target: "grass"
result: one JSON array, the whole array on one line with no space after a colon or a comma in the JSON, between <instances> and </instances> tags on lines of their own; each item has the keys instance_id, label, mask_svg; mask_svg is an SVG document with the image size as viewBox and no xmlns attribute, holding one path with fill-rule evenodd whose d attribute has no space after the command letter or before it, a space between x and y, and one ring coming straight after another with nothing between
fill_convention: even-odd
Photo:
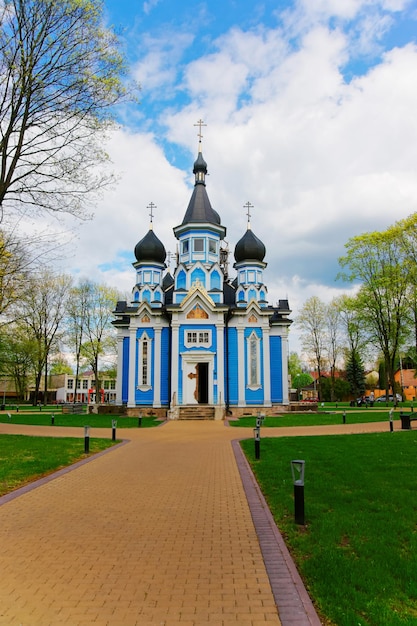
<instances>
[{"instance_id":1,"label":"grass","mask_svg":"<svg viewBox=\"0 0 417 626\"><path fill-rule=\"evenodd\" d=\"M262 428L279 427L304 426L326 425L339 424L343 423L343 410L336 411L320 411L316 413L305 412L301 413L284 413L279 416L267 416L262 424ZM345 419L346 423L361 423L387 421L389 423L390 408L382 409L357 409L345 410ZM230 426L254 428L256 424L256 416L246 416L235 420L230 420ZM399 419L400 409L396 409L393 415L394 419Z\"/></svg>"},{"instance_id":2,"label":"grass","mask_svg":"<svg viewBox=\"0 0 417 626\"><path fill-rule=\"evenodd\" d=\"M298 569L325 623L340 626L417 626L417 503L416 480L417 436L416 431L399 431L394 433L261 439L261 460L254 459L254 444L252 440L243 441L242 445L276 521L297 564ZM294 524L293 488L290 465L291 459L304 459L306 463L305 498L305 527Z\"/></svg>"},{"instance_id":3,"label":"grass","mask_svg":"<svg viewBox=\"0 0 417 626\"><path fill-rule=\"evenodd\" d=\"M8 423L32 425L50 426L54 414L54 426L61 426L83 427L88 424L91 428L112 428L112 421L117 420L116 428L137 428L139 424L138 418L113 415L84 414L63 414L49 407L40 411L38 409L31 411L21 410L17 413L13 413L6 411L0 411L0 423ZM142 417L141 423L141 427L145 428L159 425L161 422L154 416L152 417ZM11 418L7 417L10 413Z\"/></svg>"},{"instance_id":4,"label":"grass","mask_svg":"<svg viewBox=\"0 0 417 626\"><path fill-rule=\"evenodd\" d=\"M84 438L63 438L37 437L18 435L0 435L0 496L5 494L48 474L81 460L87 456L84 452ZM90 438L90 454L98 452L115 444L110 439Z\"/></svg>"}]
</instances>

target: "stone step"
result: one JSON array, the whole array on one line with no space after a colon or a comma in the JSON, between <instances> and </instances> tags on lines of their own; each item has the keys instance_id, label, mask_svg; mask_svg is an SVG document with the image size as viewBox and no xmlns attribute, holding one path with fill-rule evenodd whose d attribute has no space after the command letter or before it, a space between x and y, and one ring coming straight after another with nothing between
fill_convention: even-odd
<instances>
[{"instance_id":1,"label":"stone step","mask_svg":"<svg viewBox=\"0 0 417 626\"><path fill-rule=\"evenodd\" d=\"M198 405L194 406L186 406L180 407L178 419L183 420L214 420L214 408L212 407Z\"/></svg>"}]
</instances>

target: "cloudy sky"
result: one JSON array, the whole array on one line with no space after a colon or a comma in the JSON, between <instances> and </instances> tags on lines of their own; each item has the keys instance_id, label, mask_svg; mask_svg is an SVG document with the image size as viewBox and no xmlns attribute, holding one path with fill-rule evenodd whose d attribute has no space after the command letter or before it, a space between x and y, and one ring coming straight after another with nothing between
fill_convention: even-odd
<instances>
[{"instance_id":1,"label":"cloudy sky","mask_svg":"<svg viewBox=\"0 0 417 626\"><path fill-rule=\"evenodd\" d=\"M203 153L209 169L207 192L225 227L231 252L246 228L245 202L253 203L251 227L267 248L265 278L271 303L288 297L294 318L305 300L314 294L327 301L349 287L335 280L347 239L368 230L382 230L417 210L417 6L414 0L197 0L105 0L108 23L114 26L123 40L133 76L141 83L140 103L119 110L120 127L109 140L108 150L119 179L116 188L105 193L96 208L94 220L77 227L72 253L66 261L66 270L130 291L134 282L133 249L149 228L148 203L155 203L154 229L168 251L175 252L176 241L171 230L182 221L194 183L192 169L198 146L196 121L203 118ZM298 351L297 334L293 331L289 349Z\"/></svg>"}]
</instances>

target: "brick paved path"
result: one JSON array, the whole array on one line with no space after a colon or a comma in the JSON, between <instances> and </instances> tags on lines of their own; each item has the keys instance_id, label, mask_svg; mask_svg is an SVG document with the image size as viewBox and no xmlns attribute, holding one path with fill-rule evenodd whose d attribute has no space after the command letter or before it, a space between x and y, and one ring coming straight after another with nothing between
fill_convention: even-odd
<instances>
[{"instance_id":1,"label":"brick paved path","mask_svg":"<svg viewBox=\"0 0 417 626\"><path fill-rule=\"evenodd\" d=\"M155 624L193 626L237 624L241 626L298 625L320 624L262 499L259 495L242 456L233 452L231 439L251 436L246 429L226 428L222 422L171 422L157 429L118 430L118 436L129 436L129 442L14 498L0 498L0 624L9 626L101 625L122 626ZM37 428L1 424L0 432L82 436L79 429ZM109 436L109 431L95 430L91 436ZM279 429L279 435L288 434L286 429ZM262 535L259 543L256 528Z\"/></svg>"}]
</instances>

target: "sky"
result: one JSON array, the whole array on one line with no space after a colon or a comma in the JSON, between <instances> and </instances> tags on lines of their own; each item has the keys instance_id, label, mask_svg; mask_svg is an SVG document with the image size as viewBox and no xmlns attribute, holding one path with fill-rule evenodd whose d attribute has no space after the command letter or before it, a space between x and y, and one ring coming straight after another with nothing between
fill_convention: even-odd
<instances>
[{"instance_id":1,"label":"sky","mask_svg":"<svg viewBox=\"0 0 417 626\"><path fill-rule=\"evenodd\" d=\"M381 230L417 211L417 3L413 0L193 0L105 0L106 23L114 27L122 40L132 76L141 84L140 101L118 108L119 125L110 135L107 149L119 181L99 199L93 220L81 224L67 221L76 233L65 261L65 269L78 277L104 282L129 295L134 284L133 249L149 228L149 204L154 202L154 231L171 254L177 247L172 228L181 223L195 183L192 171L198 148L198 120L204 120L202 147L208 167L207 190L212 205L226 227L232 266L234 246L246 231L246 203L251 202L251 228L266 246L264 277L271 305L288 297L293 320L306 300L315 294L326 302L352 288L336 279L347 240L366 231ZM301 351L296 327L290 331L290 351ZM48 226L59 231L65 219Z\"/></svg>"}]
</instances>

